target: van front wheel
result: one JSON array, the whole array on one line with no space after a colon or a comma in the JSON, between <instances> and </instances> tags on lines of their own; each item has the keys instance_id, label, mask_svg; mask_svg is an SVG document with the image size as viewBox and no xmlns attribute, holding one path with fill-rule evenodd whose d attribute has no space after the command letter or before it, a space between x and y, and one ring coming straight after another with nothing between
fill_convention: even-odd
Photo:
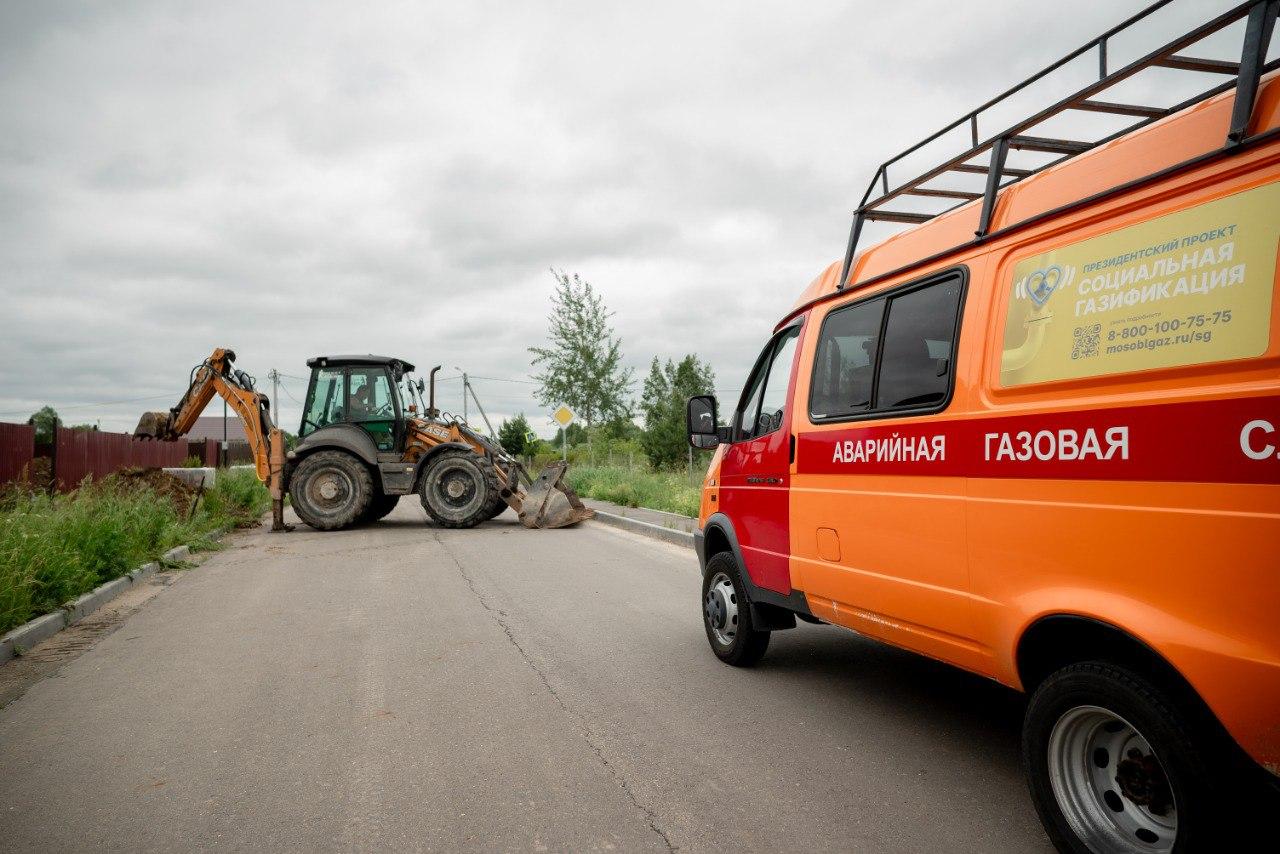
<instances>
[{"instance_id":1,"label":"van front wheel","mask_svg":"<svg viewBox=\"0 0 1280 854\"><path fill-rule=\"evenodd\" d=\"M1161 690L1134 673L1104 662L1086 662L1068 666L1050 675L1034 692L1025 718L1022 747L1030 791L1045 828L1060 851L1075 852L1175 852L1199 850L1214 830L1216 808L1205 761L1186 717Z\"/></svg>"},{"instance_id":2,"label":"van front wheel","mask_svg":"<svg viewBox=\"0 0 1280 854\"><path fill-rule=\"evenodd\" d=\"M754 665L765 655L770 639L770 632L757 630L753 627L750 609L739 567L731 554L723 551L712 557L707 564L702 593L704 625L708 639L713 651L719 659L731 665L744 667Z\"/></svg>"}]
</instances>

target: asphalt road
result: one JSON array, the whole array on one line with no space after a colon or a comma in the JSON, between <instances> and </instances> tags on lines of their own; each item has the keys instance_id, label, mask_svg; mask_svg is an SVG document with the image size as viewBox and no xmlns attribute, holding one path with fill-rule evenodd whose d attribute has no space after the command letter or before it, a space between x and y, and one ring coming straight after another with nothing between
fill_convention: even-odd
<instances>
[{"instance_id":1,"label":"asphalt road","mask_svg":"<svg viewBox=\"0 0 1280 854\"><path fill-rule=\"evenodd\" d=\"M591 523L566 531L526 532L508 514L473 531L447 531L426 524L416 501L405 500L387 521L341 534L243 532L197 569L174 574L84 638L8 666L9 702L0 711L0 850L315 849L768 851L786 849L925 852L1048 851L1020 775L1017 753L1021 698L991 683L824 625L777 634L763 665L751 671L726 667L710 655L700 623L696 561L690 552Z\"/></svg>"}]
</instances>

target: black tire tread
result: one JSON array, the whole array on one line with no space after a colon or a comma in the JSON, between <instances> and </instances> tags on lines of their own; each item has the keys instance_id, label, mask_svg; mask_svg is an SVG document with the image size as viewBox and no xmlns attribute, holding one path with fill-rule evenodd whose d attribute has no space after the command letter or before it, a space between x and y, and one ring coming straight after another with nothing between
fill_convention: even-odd
<instances>
[{"instance_id":1,"label":"black tire tread","mask_svg":"<svg viewBox=\"0 0 1280 854\"><path fill-rule=\"evenodd\" d=\"M435 522L443 527L454 529L464 529L473 527L488 518L484 514L494 500L501 501L498 491L497 480L492 460L488 456L457 448L451 448L439 452L429 463L422 476L418 491L422 506ZM475 463L483 472L487 495L477 511L465 519L457 520L443 517L435 511L425 497L425 493L437 467L441 466L443 462L455 458L466 458Z\"/></svg>"},{"instance_id":2,"label":"black tire tread","mask_svg":"<svg viewBox=\"0 0 1280 854\"><path fill-rule=\"evenodd\" d=\"M376 522L384 518L392 512L398 504L401 495L390 495L379 493L374 496L366 511L363 522L367 524Z\"/></svg>"},{"instance_id":3,"label":"black tire tread","mask_svg":"<svg viewBox=\"0 0 1280 854\"><path fill-rule=\"evenodd\" d=\"M359 460L347 452L336 450L319 451L304 458L294 470L290 478L291 504L295 512L304 523L316 530L325 531L341 530L360 523L366 514L374 496L373 479L367 467ZM348 512L328 516L313 513L304 498L299 499L306 492L294 488L301 485L316 471L332 465L344 469L352 479L356 498Z\"/></svg>"},{"instance_id":4,"label":"black tire tread","mask_svg":"<svg viewBox=\"0 0 1280 854\"><path fill-rule=\"evenodd\" d=\"M1063 701L1056 694L1092 687L1097 693L1097 703L1127 718L1151 741L1177 793L1182 789L1179 805L1179 832L1174 851L1196 851L1220 835L1218 797L1224 787L1216 783L1218 769L1205 760L1204 748L1211 743L1205 733L1198 739L1191 719L1157 685L1128 669L1105 661L1085 661L1063 667L1043 680L1032 695L1023 728L1022 751L1029 789L1040 819L1056 848L1064 852L1090 852L1069 830L1053 795L1044 757L1048 734L1057 718L1052 709ZM1134 717L1149 719L1139 724Z\"/></svg>"},{"instance_id":5,"label":"black tire tread","mask_svg":"<svg viewBox=\"0 0 1280 854\"><path fill-rule=\"evenodd\" d=\"M704 629L713 652L721 661L736 667L751 667L758 663L767 651L771 636L769 631L756 630L752 623L749 600L739 566L731 553L721 551L708 561L702 587L702 594L699 599L700 611L709 580L722 570L731 578L740 600L738 620L738 630L732 646L727 650L723 650L718 646L704 611L703 616Z\"/></svg>"}]
</instances>

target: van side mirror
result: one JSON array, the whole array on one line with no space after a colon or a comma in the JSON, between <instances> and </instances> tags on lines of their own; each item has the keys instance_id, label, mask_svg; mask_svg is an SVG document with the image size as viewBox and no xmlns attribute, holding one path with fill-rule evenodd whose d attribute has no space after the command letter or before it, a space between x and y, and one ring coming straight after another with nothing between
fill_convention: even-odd
<instances>
[{"instance_id":1,"label":"van side mirror","mask_svg":"<svg viewBox=\"0 0 1280 854\"><path fill-rule=\"evenodd\" d=\"M689 442L695 449L708 450L715 448L720 442L720 432L717 428L717 399L711 395L697 395L690 398L687 403L686 420Z\"/></svg>"}]
</instances>

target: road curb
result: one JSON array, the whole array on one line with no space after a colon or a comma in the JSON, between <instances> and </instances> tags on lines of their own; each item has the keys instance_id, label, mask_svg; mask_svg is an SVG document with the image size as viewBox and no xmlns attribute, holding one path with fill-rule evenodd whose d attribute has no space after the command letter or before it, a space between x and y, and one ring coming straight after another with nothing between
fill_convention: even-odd
<instances>
[{"instance_id":1,"label":"road curb","mask_svg":"<svg viewBox=\"0 0 1280 854\"><path fill-rule=\"evenodd\" d=\"M602 511L597 509L593 518L598 521L611 526L687 548L692 549L694 545L693 533L673 529L627 517Z\"/></svg>"},{"instance_id":2,"label":"road curb","mask_svg":"<svg viewBox=\"0 0 1280 854\"><path fill-rule=\"evenodd\" d=\"M57 611L43 615L11 630L0 638L0 663L7 661L24 651L28 650L99 609L128 589L135 583L158 572L164 563L177 563L188 559L192 553L189 545L182 545L168 551L159 560L146 563L126 574L105 583L65 605ZM216 530L209 535L210 540L218 540L226 534L226 530Z\"/></svg>"}]
</instances>

